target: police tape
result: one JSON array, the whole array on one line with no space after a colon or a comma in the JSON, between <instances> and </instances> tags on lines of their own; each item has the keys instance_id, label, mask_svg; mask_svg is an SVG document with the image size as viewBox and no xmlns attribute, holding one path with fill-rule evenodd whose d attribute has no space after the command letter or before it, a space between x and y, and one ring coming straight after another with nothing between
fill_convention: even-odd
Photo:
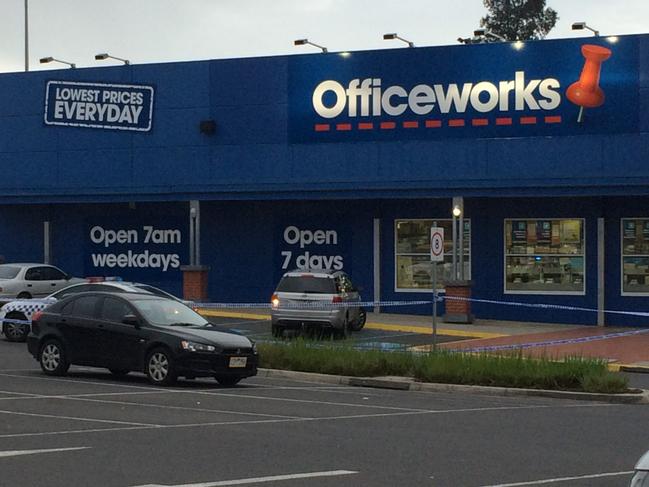
<instances>
[{"instance_id":1,"label":"police tape","mask_svg":"<svg viewBox=\"0 0 649 487\"><path fill-rule=\"evenodd\" d=\"M649 333L649 329L636 330L584 337L549 340L538 342L533 342L513 344L499 345L469 348L461 348L451 349L455 352L476 353L513 350L518 350L551 346L566 345L596 341L606 340L623 337L645 334Z\"/></svg>"},{"instance_id":2,"label":"police tape","mask_svg":"<svg viewBox=\"0 0 649 487\"><path fill-rule=\"evenodd\" d=\"M281 309L326 309L347 307L361 307L366 308L381 307L414 306L432 304L433 300L403 301L365 301L343 302L321 301L316 300L309 301L281 303ZM272 303L194 303L194 308L202 309L273 309ZM441 296L438 301L442 301Z\"/></svg>"},{"instance_id":3,"label":"police tape","mask_svg":"<svg viewBox=\"0 0 649 487\"><path fill-rule=\"evenodd\" d=\"M626 311L605 309L601 310L594 308L540 303L528 303L516 301L504 301L454 296L445 296L444 300L463 301L510 306L543 309L573 311L579 311L597 313L601 311L605 313L612 314L649 317L649 312L635 311Z\"/></svg>"}]
</instances>

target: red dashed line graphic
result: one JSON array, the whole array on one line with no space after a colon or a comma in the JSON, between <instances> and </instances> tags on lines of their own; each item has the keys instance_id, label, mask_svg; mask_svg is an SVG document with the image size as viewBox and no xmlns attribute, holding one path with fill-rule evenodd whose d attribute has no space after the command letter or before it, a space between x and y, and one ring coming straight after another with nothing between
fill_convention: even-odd
<instances>
[{"instance_id":1,"label":"red dashed line graphic","mask_svg":"<svg viewBox=\"0 0 649 487\"><path fill-rule=\"evenodd\" d=\"M521 117L520 119L520 123L523 125L536 124L537 122L537 117Z\"/></svg>"},{"instance_id":2,"label":"red dashed line graphic","mask_svg":"<svg viewBox=\"0 0 649 487\"><path fill-rule=\"evenodd\" d=\"M494 119L482 118L460 119L450 119L445 123L449 127L463 127L470 126L474 127L487 126L494 124L497 126L512 126L517 122L521 125L534 125L543 123L548 124L558 124L562 123L562 116L558 115L538 116L522 116L516 120L511 117L497 117ZM411 120L401 122L401 127L405 129L417 129L421 127L429 128L442 128L445 122L441 120L435 120L415 121ZM355 127L358 130L373 130L377 127L382 130L393 130L397 128L398 122L392 121L384 121L379 123L369 122L358 122ZM336 131L353 131L354 127L352 123L339 123L334 125L326 123L314 124L314 132L330 132L334 127Z\"/></svg>"}]
</instances>

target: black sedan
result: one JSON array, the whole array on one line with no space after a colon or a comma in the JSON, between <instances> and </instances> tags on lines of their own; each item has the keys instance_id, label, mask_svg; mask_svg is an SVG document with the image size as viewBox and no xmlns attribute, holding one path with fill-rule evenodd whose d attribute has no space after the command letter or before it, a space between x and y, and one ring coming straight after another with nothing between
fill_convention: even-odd
<instances>
[{"instance_id":1,"label":"black sedan","mask_svg":"<svg viewBox=\"0 0 649 487\"><path fill-rule=\"evenodd\" d=\"M64 375L71 364L107 368L116 376L124 375L132 371L144 372L152 383L158 385L170 385L180 376L190 378L212 376L222 385L232 386L243 378L257 375L258 356L254 343L244 336L212 324L188 307L176 301L146 294L134 294L91 292L67 297L32 316L32 329L27 340L28 350L39 362L44 373L50 375Z\"/></svg>"}]
</instances>

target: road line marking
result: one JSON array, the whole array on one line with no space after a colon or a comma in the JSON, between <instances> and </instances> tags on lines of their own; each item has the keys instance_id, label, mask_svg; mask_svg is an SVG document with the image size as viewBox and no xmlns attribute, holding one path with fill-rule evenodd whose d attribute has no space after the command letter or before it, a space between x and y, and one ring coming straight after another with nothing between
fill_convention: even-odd
<instances>
[{"instance_id":1,"label":"road line marking","mask_svg":"<svg viewBox=\"0 0 649 487\"><path fill-rule=\"evenodd\" d=\"M16 456L25 455L44 453L62 452L67 451L71 451L87 449L92 447L71 447L69 448L46 449L24 450L4 451L0 451L0 458Z\"/></svg>"},{"instance_id":2,"label":"road line marking","mask_svg":"<svg viewBox=\"0 0 649 487\"><path fill-rule=\"evenodd\" d=\"M210 482L186 484L166 485L168 484L149 484L136 487L219 487L257 483L261 483L288 480L321 477L328 477L346 475L357 474L357 471L339 470L327 471L307 473L281 475L261 477L234 480Z\"/></svg>"},{"instance_id":3,"label":"road line marking","mask_svg":"<svg viewBox=\"0 0 649 487\"><path fill-rule=\"evenodd\" d=\"M536 485L571 481L576 480L599 478L608 477L630 475L634 473L634 471L625 471L621 472L614 472L579 476L558 478L539 480L526 482L522 482L502 484L498 484L483 486L481 487L514 487Z\"/></svg>"},{"instance_id":4,"label":"road line marking","mask_svg":"<svg viewBox=\"0 0 649 487\"><path fill-rule=\"evenodd\" d=\"M488 411L507 411L528 409L547 409L557 407L550 405L534 405L530 406L508 406L484 408L432 410L397 412L325 417L317 417L294 419L276 419L241 421L226 421L207 423L160 425L105 428L74 430L47 432L3 434L0 438L9 438L43 436L105 432L154 429L161 430L175 428L188 428L235 425L309 422L354 419L381 418L385 417L398 416L432 414L443 414ZM585 403L562 407L583 408L606 407L615 407L621 405L615 404L589 404Z\"/></svg>"},{"instance_id":5,"label":"road line marking","mask_svg":"<svg viewBox=\"0 0 649 487\"><path fill-rule=\"evenodd\" d=\"M96 419L53 415L22 412L10 411L4 410L0 410L0 414L4 414L25 416L40 417L71 420L91 422L108 423L129 425L138 426L156 427L161 426L156 424L139 423L135 422L127 422L114 420L110 420Z\"/></svg>"},{"instance_id":6,"label":"road line marking","mask_svg":"<svg viewBox=\"0 0 649 487\"><path fill-rule=\"evenodd\" d=\"M103 404L114 404L147 407L152 407L166 409L202 412L228 414L254 416L287 419L302 419L301 417L275 414L270 414L246 412L227 410L219 410L203 408L198 408L178 406L142 403L123 401L116 401L97 399L82 397L61 397L60 399L102 403Z\"/></svg>"}]
</instances>

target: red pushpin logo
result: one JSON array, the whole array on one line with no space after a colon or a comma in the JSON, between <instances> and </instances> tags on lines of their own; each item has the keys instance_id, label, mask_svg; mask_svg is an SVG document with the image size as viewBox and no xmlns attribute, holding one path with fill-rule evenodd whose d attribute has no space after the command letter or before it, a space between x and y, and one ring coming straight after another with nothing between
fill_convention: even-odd
<instances>
[{"instance_id":1,"label":"red pushpin logo","mask_svg":"<svg viewBox=\"0 0 649 487\"><path fill-rule=\"evenodd\" d=\"M585 59L585 63L580 76L579 80L570 85L566 92L567 98L572 102L580 107L578 118L577 122L581 123L584 108L593 108L601 106L605 100L605 95L599 84L602 63L608 59L612 54L611 49L596 45L582 45L581 52Z\"/></svg>"}]
</instances>

